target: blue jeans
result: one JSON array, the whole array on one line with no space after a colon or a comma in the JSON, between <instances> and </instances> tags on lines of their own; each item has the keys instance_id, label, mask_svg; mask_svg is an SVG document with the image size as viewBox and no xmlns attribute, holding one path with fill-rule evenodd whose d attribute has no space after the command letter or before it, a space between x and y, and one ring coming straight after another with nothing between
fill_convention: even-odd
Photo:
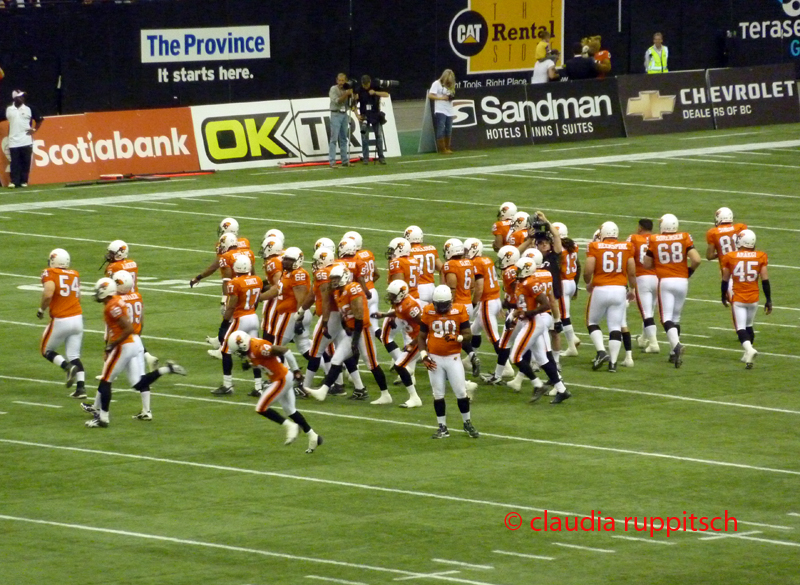
<instances>
[{"instance_id":1,"label":"blue jeans","mask_svg":"<svg viewBox=\"0 0 800 585\"><path fill-rule=\"evenodd\" d=\"M364 161L369 161L369 152L370 148L369 137L370 132L375 134L375 140L377 157L380 161L384 159L383 149L381 137L381 128L380 123L370 124L368 122L364 122L361 126L362 132L362 155Z\"/></svg>"},{"instance_id":2,"label":"blue jeans","mask_svg":"<svg viewBox=\"0 0 800 585\"><path fill-rule=\"evenodd\" d=\"M331 166L335 166L336 160L336 146L338 141L342 164L348 163L348 141L349 117L347 113L332 111L330 115L330 126L331 134L329 144L329 162Z\"/></svg>"},{"instance_id":3,"label":"blue jeans","mask_svg":"<svg viewBox=\"0 0 800 585\"><path fill-rule=\"evenodd\" d=\"M437 140L443 138L451 136L454 117L446 115L442 113L434 113L434 118L435 136Z\"/></svg>"}]
</instances>

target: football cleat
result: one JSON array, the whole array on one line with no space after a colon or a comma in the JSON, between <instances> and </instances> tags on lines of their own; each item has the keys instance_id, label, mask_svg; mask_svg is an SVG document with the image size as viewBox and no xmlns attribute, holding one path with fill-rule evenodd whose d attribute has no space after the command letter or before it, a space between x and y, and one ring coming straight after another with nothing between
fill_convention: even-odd
<instances>
[{"instance_id":1,"label":"football cleat","mask_svg":"<svg viewBox=\"0 0 800 585\"><path fill-rule=\"evenodd\" d=\"M299 425L289 419L285 419L284 426L286 426L286 439L283 445L290 445L295 442L299 434L300 429Z\"/></svg>"},{"instance_id":2,"label":"football cleat","mask_svg":"<svg viewBox=\"0 0 800 585\"><path fill-rule=\"evenodd\" d=\"M422 402L418 395L417 397L410 398L405 402L399 405L400 408L414 408L422 406Z\"/></svg>"},{"instance_id":3,"label":"football cleat","mask_svg":"<svg viewBox=\"0 0 800 585\"><path fill-rule=\"evenodd\" d=\"M503 385L507 385L502 379L498 377L493 374L485 374L481 376L484 383L494 386Z\"/></svg>"},{"instance_id":4,"label":"football cleat","mask_svg":"<svg viewBox=\"0 0 800 585\"><path fill-rule=\"evenodd\" d=\"M682 344L678 343L675 347L674 352L675 360L674 364L676 369L680 368L683 362L683 356L685 349Z\"/></svg>"},{"instance_id":5,"label":"football cleat","mask_svg":"<svg viewBox=\"0 0 800 585\"><path fill-rule=\"evenodd\" d=\"M648 341L644 334L645 333L643 333L636 337L636 341L638 346L640 349L644 349L648 345Z\"/></svg>"},{"instance_id":6,"label":"football cleat","mask_svg":"<svg viewBox=\"0 0 800 585\"><path fill-rule=\"evenodd\" d=\"M523 375L517 375L514 379L506 383L506 385L513 389L516 392L520 392L522 383Z\"/></svg>"},{"instance_id":7,"label":"football cleat","mask_svg":"<svg viewBox=\"0 0 800 585\"><path fill-rule=\"evenodd\" d=\"M668 358L668 363L675 364L676 360L676 355L675 357L674 349L670 354Z\"/></svg>"},{"instance_id":8,"label":"football cleat","mask_svg":"<svg viewBox=\"0 0 800 585\"><path fill-rule=\"evenodd\" d=\"M592 369L595 371L600 369L604 363L609 362L610 358L605 351L599 351L594 359L592 363Z\"/></svg>"},{"instance_id":9,"label":"football cleat","mask_svg":"<svg viewBox=\"0 0 800 585\"><path fill-rule=\"evenodd\" d=\"M653 340L653 341L648 342L644 349L644 353L660 353L660 347L657 341Z\"/></svg>"},{"instance_id":10,"label":"football cleat","mask_svg":"<svg viewBox=\"0 0 800 585\"><path fill-rule=\"evenodd\" d=\"M85 390L81 388L79 388L69 395L69 396L73 398L80 399L86 399L87 397Z\"/></svg>"},{"instance_id":11,"label":"football cleat","mask_svg":"<svg viewBox=\"0 0 800 585\"><path fill-rule=\"evenodd\" d=\"M137 420L151 421L153 419L152 414L150 411L141 411L141 412L137 414L132 416L132 419Z\"/></svg>"},{"instance_id":12,"label":"football cleat","mask_svg":"<svg viewBox=\"0 0 800 585\"><path fill-rule=\"evenodd\" d=\"M261 397L262 393L261 391L255 388L249 392L248 396L252 397L259 398Z\"/></svg>"},{"instance_id":13,"label":"football cleat","mask_svg":"<svg viewBox=\"0 0 800 585\"><path fill-rule=\"evenodd\" d=\"M543 396L548 392L549 388L546 384L542 384L539 386L534 388L532 393L532 397L530 398L529 403L535 403Z\"/></svg>"},{"instance_id":14,"label":"football cleat","mask_svg":"<svg viewBox=\"0 0 800 585\"><path fill-rule=\"evenodd\" d=\"M324 401L327 395L329 390L327 386L323 386L317 389L308 387L304 387L304 391L309 395L319 401Z\"/></svg>"},{"instance_id":15,"label":"football cleat","mask_svg":"<svg viewBox=\"0 0 800 585\"><path fill-rule=\"evenodd\" d=\"M579 354L575 345L569 347L565 350L560 353L561 357L575 357L579 355Z\"/></svg>"},{"instance_id":16,"label":"football cleat","mask_svg":"<svg viewBox=\"0 0 800 585\"><path fill-rule=\"evenodd\" d=\"M469 437L474 438L479 438L480 434L474 427L471 422L471 420L468 420L463 423L464 430L468 435Z\"/></svg>"},{"instance_id":17,"label":"football cleat","mask_svg":"<svg viewBox=\"0 0 800 585\"><path fill-rule=\"evenodd\" d=\"M90 420L85 422L85 426L88 428L107 428L109 425L109 423L100 419L99 416L96 416Z\"/></svg>"},{"instance_id":18,"label":"football cleat","mask_svg":"<svg viewBox=\"0 0 800 585\"><path fill-rule=\"evenodd\" d=\"M74 384L77 379L78 370L77 366L73 364L69 368L67 372L66 384L66 388L71 388Z\"/></svg>"},{"instance_id":19,"label":"football cleat","mask_svg":"<svg viewBox=\"0 0 800 585\"><path fill-rule=\"evenodd\" d=\"M631 356L627 356L621 364L624 368L625 367L629 368L634 367L634 361L632 357Z\"/></svg>"},{"instance_id":20,"label":"football cleat","mask_svg":"<svg viewBox=\"0 0 800 585\"><path fill-rule=\"evenodd\" d=\"M470 361L472 368L472 376L477 378L480 374L480 360L477 353L473 353L470 357Z\"/></svg>"},{"instance_id":21,"label":"football cleat","mask_svg":"<svg viewBox=\"0 0 800 585\"><path fill-rule=\"evenodd\" d=\"M507 361L504 367L502 375L504 377L510 377L512 378L516 376L516 372L515 371L511 365L510 361Z\"/></svg>"},{"instance_id":22,"label":"football cleat","mask_svg":"<svg viewBox=\"0 0 800 585\"><path fill-rule=\"evenodd\" d=\"M100 411L92 404L85 403L81 403L81 406L82 410L90 414L94 414Z\"/></svg>"},{"instance_id":23,"label":"football cleat","mask_svg":"<svg viewBox=\"0 0 800 585\"><path fill-rule=\"evenodd\" d=\"M144 355L146 367L148 373L153 371L157 369L159 364L159 359L148 352L147 351Z\"/></svg>"},{"instance_id":24,"label":"football cleat","mask_svg":"<svg viewBox=\"0 0 800 585\"><path fill-rule=\"evenodd\" d=\"M216 336L207 336L205 339L206 343L208 343L211 347L215 349L219 349L221 346L221 344L219 340Z\"/></svg>"},{"instance_id":25,"label":"football cleat","mask_svg":"<svg viewBox=\"0 0 800 585\"><path fill-rule=\"evenodd\" d=\"M172 360L167 360L166 365L169 369L171 374L174 374L183 376L187 376L187 370Z\"/></svg>"},{"instance_id":26,"label":"football cleat","mask_svg":"<svg viewBox=\"0 0 800 585\"><path fill-rule=\"evenodd\" d=\"M437 430L431 437L433 439L441 439L450 437L448 429L446 425L440 424Z\"/></svg>"},{"instance_id":27,"label":"football cleat","mask_svg":"<svg viewBox=\"0 0 800 585\"><path fill-rule=\"evenodd\" d=\"M608 372L613 373L617 373L617 366L616 362L610 362L609 360L608 365Z\"/></svg>"},{"instance_id":28,"label":"football cleat","mask_svg":"<svg viewBox=\"0 0 800 585\"><path fill-rule=\"evenodd\" d=\"M361 390L354 390L352 394L347 398L350 400L363 401L368 398L368 391L365 389Z\"/></svg>"},{"instance_id":29,"label":"football cleat","mask_svg":"<svg viewBox=\"0 0 800 585\"><path fill-rule=\"evenodd\" d=\"M568 390L564 390L566 391L557 393L553 400L551 400L550 404L558 404L570 398L572 394Z\"/></svg>"},{"instance_id":30,"label":"football cleat","mask_svg":"<svg viewBox=\"0 0 800 585\"><path fill-rule=\"evenodd\" d=\"M314 452L317 447L323 444L323 438L312 430L308 434L309 441L309 445L305 453L309 454Z\"/></svg>"},{"instance_id":31,"label":"football cleat","mask_svg":"<svg viewBox=\"0 0 800 585\"><path fill-rule=\"evenodd\" d=\"M227 395L231 395L234 393L234 389L232 387L228 387L224 385L222 385L216 389L211 391L212 394L218 396Z\"/></svg>"},{"instance_id":32,"label":"football cleat","mask_svg":"<svg viewBox=\"0 0 800 585\"><path fill-rule=\"evenodd\" d=\"M385 392L381 392L381 396L377 399L371 402L370 404L377 405L392 404L392 398L388 391Z\"/></svg>"},{"instance_id":33,"label":"football cleat","mask_svg":"<svg viewBox=\"0 0 800 585\"><path fill-rule=\"evenodd\" d=\"M342 384L334 384L330 389L328 393L329 396L342 396L346 395L346 390Z\"/></svg>"},{"instance_id":34,"label":"football cleat","mask_svg":"<svg viewBox=\"0 0 800 585\"><path fill-rule=\"evenodd\" d=\"M752 369L754 364L753 365L754 360L758 354L757 350L754 347L749 350L745 351L742 361L744 361L746 365L746 369Z\"/></svg>"},{"instance_id":35,"label":"football cleat","mask_svg":"<svg viewBox=\"0 0 800 585\"><path fill-rule=\"evenodd\" d=\"M208 355L216 359L222 359L222 354L220 349L212 349L214 350L209 350L207 351Z\"/></svg>"}]
</instances>

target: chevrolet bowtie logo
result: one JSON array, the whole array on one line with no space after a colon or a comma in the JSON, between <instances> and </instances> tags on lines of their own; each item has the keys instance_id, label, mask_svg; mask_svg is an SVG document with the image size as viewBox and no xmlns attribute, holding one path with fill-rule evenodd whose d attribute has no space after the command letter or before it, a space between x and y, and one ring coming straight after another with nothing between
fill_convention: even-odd
<instances>
[{"instance_id":1,"label":"chevrolet bowtie logo","mask_svg":"<svg viewBox=\"0 0 800 585\"><path fill-rule=\"evenodd\" d=\"M633 116L641 116L644 121L649 121L662 120L665 114L670 114L674 112L676 95L661 96L659 91L641 91L638 98L628 98L626 115Z\"/></svg>"}]
</instances>

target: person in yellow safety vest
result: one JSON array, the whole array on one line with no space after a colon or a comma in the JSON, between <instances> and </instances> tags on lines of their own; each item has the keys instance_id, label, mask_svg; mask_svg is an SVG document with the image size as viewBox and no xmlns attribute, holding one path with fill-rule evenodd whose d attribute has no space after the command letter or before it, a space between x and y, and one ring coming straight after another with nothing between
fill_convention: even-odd
<instances>
[{"instance_id":1,"label":"person in yellow safety vest","mask_svg":"<svg viewBox=\"0 0 800 585\"><path fill-rule=\"evenodd\" d=\"M653 41L654 44L646 51L644 64L646 73L651 74L665 73L668 72L668 62L669 52L667 47L663 43L663 38L662 33L658 32L654 34Z\"/></svg>"}]
</instances>

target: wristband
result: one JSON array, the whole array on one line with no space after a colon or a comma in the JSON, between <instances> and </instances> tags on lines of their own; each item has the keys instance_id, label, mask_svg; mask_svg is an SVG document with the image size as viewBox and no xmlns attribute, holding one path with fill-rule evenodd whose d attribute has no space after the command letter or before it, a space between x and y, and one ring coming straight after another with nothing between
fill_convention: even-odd
<instances>
[{"instance_id":1,"label":"wristband","mask_svg":"<svg viewBox=\"0 0 800 585\"><path fill-rule=\"evenodd\" d=\"M458 335L456 339L457 342L462 343L463 341L463 337L462 335Z\"/></svg>"},{"instance_id":2,"label":"wristband","mask_svg":"<svg viewBox=\"0 0 800 585\"><path fill-rule=\"evenodd\" d=\"M691 278L691 277L695 271L696 270L690 267L688 269L688 277Z\"/></svg>"},{"instance_id":3,"label":"wristband","mask_svg":"<svg viewBox=\"0 0 800 585\"><path fill-rule=\"evenodd\" d=\"M420 359L424 360L429 356L428 352L424 350L420 352Z\"/></svg>"},{"instance_id":4,"label":"wristband","mask_svg":"<svg viewBox=\"0 0 800 585\"><path fill-rule=\"evenodd\" d=\"M202 274L198 274L195 278L196 281L200 282L202 279Z\"/></svg>"}]
</instances>

